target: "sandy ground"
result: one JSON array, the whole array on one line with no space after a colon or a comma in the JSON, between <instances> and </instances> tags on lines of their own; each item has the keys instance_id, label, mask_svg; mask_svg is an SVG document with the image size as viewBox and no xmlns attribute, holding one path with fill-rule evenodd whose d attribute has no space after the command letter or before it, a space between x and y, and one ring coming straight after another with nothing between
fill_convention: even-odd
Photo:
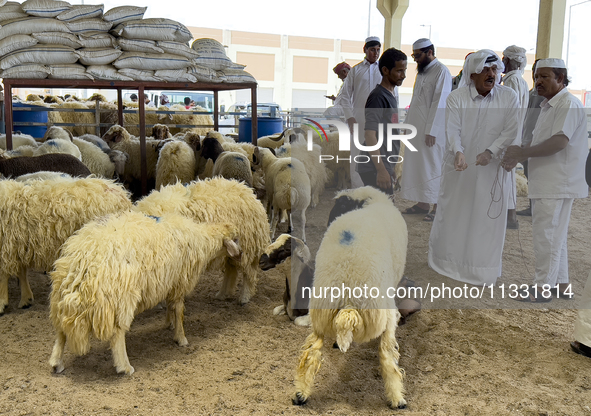
<instances>
[{"instance_id":1,"label":"sandy ground","mask_svg":"<svg viewBox=\"0 0 591 416\"><path fill-rule=\"evenodd\" d=\"M304 408L291 405L294 373L299 350L310 329L295 326L284 316L272 316L272 309L281 303L285 271L277 269L261 273L258 291L249 304L241 308L234 299L223 301L213 299L221 279L218 274L206 274L186 303L185 329L190 345L181 349L172 340L172 332L164 326L165 311L159 307L137 316L126 339L129 358L136 371L132 376L116 376L107 343L93 341L90 353L78 358L66 350L64 374L52 374L48 361L55 336L48 317L49 278L41 273L30 277L36 302L29 310L16 309L19 295L16 279L10 281L10 310L0 321L0 415L302 415L559 415L591 415L591 360L570 352L568 343L572 338L575 301L556 301L534 310L523 310L524 303L491 299L467 306L451 301L442 305L449 309L433 309L429 302L396 332L401 352L400 364L405 370L407 410L391 411L386 405L383 383L378 368L377 341L354 346L345 354L331 348L333 340L326 340L323 350L323 364L317 377L313 395ZM569 265L575 293L580 294L590 268L591 202L588 198L574 203L569 236ZM501 283L530 283L533 270L531 218L520 218L520 231L507 231ZM406 273L421 286L440 284L452 285L452 281L431 271L426 263L428 238L431 225L422 221L422 216L406 216L409 233L409 250ZM316 250L326 226L333 190L328 190L319 206L308 213L308 239L312 252ZM410 206L408 201L397 200L400 209ZM519 198L518 209L525 207L526 199Z\"/></svg>"}]
</instances>

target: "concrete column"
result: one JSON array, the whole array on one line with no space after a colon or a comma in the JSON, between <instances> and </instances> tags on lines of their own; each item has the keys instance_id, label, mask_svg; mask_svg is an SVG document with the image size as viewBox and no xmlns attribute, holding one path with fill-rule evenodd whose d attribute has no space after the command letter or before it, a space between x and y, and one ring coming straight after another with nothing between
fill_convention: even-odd
<instances>
[{"instance_id":1,"label":"concrete column","mask_svg":"<svg viewBox=\"0 0 591 416\"><path fill-rule=\"evenodd\" d=\"M401 37L402 19L409 5L409 0L377 0L377 7L380 12L385 18L385 30L383 44L383 50L393 47L400 49L401 47Z\"/></svg>"},{"instance_id":2,"label":"concrete column","mask_svg":"<svg viewBox=\"0 0 591 416\"><path fill-rule=\"evenodd\" d=\"M555 58L562 58L562 49L564 37L566 6L566 0L540 0L539 10L536 52L536 59Z\"/></svg>"}]
</instances>

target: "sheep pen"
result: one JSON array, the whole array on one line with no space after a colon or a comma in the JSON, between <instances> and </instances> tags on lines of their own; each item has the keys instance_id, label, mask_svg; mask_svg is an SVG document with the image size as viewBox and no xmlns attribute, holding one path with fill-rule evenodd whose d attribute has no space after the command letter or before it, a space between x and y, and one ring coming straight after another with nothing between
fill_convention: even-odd
<instances>
[{"instance_id":1,"label":"sheep pen","mask_svg":"<svg viewBox=\"0 0 591 416\"><path fill-rule=\"evenodd\" d=\"M2 372L0 376L0 406L6 414L62 414L93 415L148 414L157 416L175 414L212 414L226 416L253 414L276 415L430 415L553 415L588 416L590 380L588 374L589 360L570 351L576 302L560 301L561 310L524 310L524 303L512 302L512 309L502 309L493 301L487 310L424 308L395 331L401 350L400 366L405 369L407 410L394 412L386 408L383 383L378 370L377 341L353 345L346 354L330 348L331 339L323 349L325 359L312 400L302 409L291 405L295 365L309 328L296 326L287 316L273 316L272 311L281 301L285 287L285 274L274 269L259 273L257 292L245 306L215 299L221 277L220 272L210 271L202 276L193 295L186 298L185 328L189 346L182 349L171 343L172 332L164 326L166 309L155 308L136 316L126 338L129 359L137 371L130 377L118 377L111 366L111 353L107 344L91 340L91 354L75 359L66 353L67 368L58 376L52 374L47 364L54 335L48 316L50 279L41 273L30 279L37 302L27 311L17 310L0 318ZM569 233L570 276L577 294L581 291L591 267L588 238L591 233L591 199L582 199L574 202ZM531 283L533 269L531 218L520 218L520 230L507 232L500 285ZM420 286L450 284L450 280L437 275L425 263L431 224L422 221L422 216L404 216L408 226L409 240L406 274ZM334 188L328 188L322 195L318 206L307 211L307 242L314 257L325 231L335 192ZM414 203L397 198L395 205L402 211ZM527 207L527 198L518 197L517 210ZM18 293L17 280L10 279L10 293ZM10 304L16 310L19 298L12 296Z\"/></svg>"}]
</instances>

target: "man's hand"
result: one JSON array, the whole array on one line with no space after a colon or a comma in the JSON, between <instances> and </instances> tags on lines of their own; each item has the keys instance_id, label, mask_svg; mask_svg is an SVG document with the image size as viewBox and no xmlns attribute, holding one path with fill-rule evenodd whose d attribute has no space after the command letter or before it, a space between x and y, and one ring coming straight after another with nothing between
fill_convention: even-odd
<instances>
[{"instance_id":1,"label":"man's hand","mask_svg":"<svg viewBox=\"0 0 591 416\"><path fill-rule=\"evenodd\" d=\"M456 171L461 171L465 170L468 166L465 161L465 157L463 153L461 152L457 152L455 158L454 162L454 166Z\"/></svg>"},{"instance_id":2,"label":"man's hand","mask_svg":"<svg viewBox=\"0 0 591 416\"><path fill-rule=\"evenodd\" d=\"M425 135L425 143L427 147L432 147L435 145L436 141L436 138L437 137L426 134L428 135Z\"/></svg>"},{"instance_id":3,"label":"man's hand","mask_svg":"<svg viewBox=\"0 0 591 416\"><path fill-rule=\"evenodd\" d=\"M518 162L517 159L509 159L505 156L502 161L501 164L505 170L509 172L514 168L515 168Z\"/></svg>"},{"instance_id":4,"label":"man's hand","mask_svg":"<svg viewBox=\"0 0 591 416\"><path fill-rule=\"evenodd\" d=\"M516 145L513 145L508 147L505 153L503 161L507 161L511 159L515 159L518 163L527 159L527 157L524 157L524 148L521 147Z\"/></svg>"},{"instance_id":5,"label":"man's hand","mask_svg":"<svg viewBox=\"0 0 591 416\"><path fill-rule=\"evenodd\" d=\"M492 159L492 155L489 151L485 151L477 155L476 161L476 165L485 166L489 164Z\"/></svg>"},{"instance_id":6,"label":"man's hand","mask_svg":"<svg viewBox=\"0 0 591 416\"><path fill-rule=\"evenodd\" d=\"M356 123L356 119L354 117L350 117L352 118L347 119L347 121L351 135L353 132L354 124Z\"/></svg>"},{"instance_id":7,"label":"man's hand","mask_svg":"<svg viewBox=\"0 0 591 416\"><path fill-rule=\"evenodd\" d=\"M332 95L330 96L326 96L325 94L325 97L333 101L337 100L336 99L336 96Z\"/></svg>"},{"instance_id":8,"label":"man's hand","mask_svg":"<svg viewBox=\"0 0 591 416\"><path fill-rule=\"evenodd\" d=\"M385 190L389 190L391 188L392 184L390 175L386 169L386 168L382 167L381 169L378 169L377 174L377 186L381 189Z\"/></svg>"}]
</instances>

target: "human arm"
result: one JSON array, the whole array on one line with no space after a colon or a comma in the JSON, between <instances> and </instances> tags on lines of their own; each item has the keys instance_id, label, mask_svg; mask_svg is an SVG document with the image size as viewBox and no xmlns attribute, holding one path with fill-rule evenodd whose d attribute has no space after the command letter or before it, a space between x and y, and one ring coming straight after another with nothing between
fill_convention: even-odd
<instances>
[{"instance_id":1,"label":"human arm","mask_svg":"<svg viewBox=\"0 0 591 416\"><path fill-rule=\"evenodd\" d=\"M447 142L447 150L455 155L459 152L463 153L464 149L461 143L461 121L460 104L458 98L458 94L451 94L446 101L445 119Z\"/></svg>"},{"instance_id":2,"label":"human arm","mask_svg":"<svg viewBox=\"0 0 591 416\"><path fill-rule=\"evenodd\" d=\"M511 94L503 101L504 113L504 122L503 129L499 135L499 137L487 148L492 152L492 156L500 156L506 148L507 149L516 140L518 131L520 126L519 115L520 115L518 98L516 93L511 89ZM494 111L502 111L500 108Z\"/></svg>"},{"instance_id":3,"label":"human arm","mask_svg":"<svg viewBox=\"0 0 591 416\"><path fill-rule=\"evenodd\" d=\"M384 163L380 161L381 152L379 148L368 152L376 170L377 174L376 182L378 187L382 189L391 189L391 178L389 173L385 167ZM374 130L365 130L365 136L364 134L365 142L365 146L375 146L377 143L377 132Z\"/></svg>"}]
</instances>

